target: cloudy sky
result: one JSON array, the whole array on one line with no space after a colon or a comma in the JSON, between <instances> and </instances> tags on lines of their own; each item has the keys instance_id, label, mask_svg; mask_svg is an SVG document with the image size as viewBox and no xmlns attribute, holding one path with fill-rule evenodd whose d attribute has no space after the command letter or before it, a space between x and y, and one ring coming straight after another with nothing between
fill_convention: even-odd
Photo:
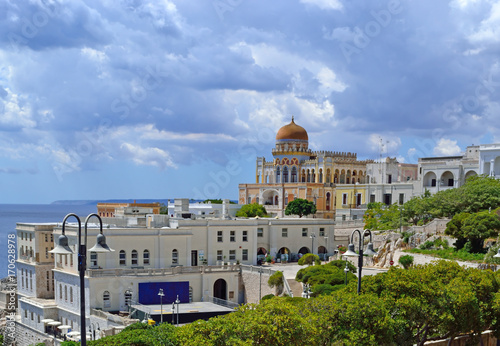
<instances>
[{"instance_id":1,"label":"cloudy sky","mask_svg":"<svg viewBox=\"0 0 500 346\"><path fill-rule=\"evenodd\" d=\"M2 0L0 6L0 203L47 203L62 199L160 198L237 198L237 183L255 182L255 156L270 157L276 131L294 115L297 123L308 130L311 149L357 152L359 158L398 157L400 161L416 163L419 157L459 154L467 145L499 142L500 57L500 2L491 0L384 0L380 1L328 0L190 0L88 0Z\"/></svg>"}]
</instances>

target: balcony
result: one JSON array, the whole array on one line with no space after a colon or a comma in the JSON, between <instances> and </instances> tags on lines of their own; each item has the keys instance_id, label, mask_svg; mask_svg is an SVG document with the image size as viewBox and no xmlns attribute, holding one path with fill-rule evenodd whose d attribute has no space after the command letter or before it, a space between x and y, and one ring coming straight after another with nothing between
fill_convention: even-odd
<instances>
[{"instance_id":1,"label":"balcony","mask_svg":"<svg viewBox=\"0 0 500 346\"><path fill-rule=\"evenodd\" d=\"M181 266L169 268L145 268L147 269L133 268L97 269L90 269L86 271L86 276L95 278L100 277L111 277L134 276L163 276L180 274L201 273L228 272L236 272L240 270L240 265L226 265L224 266L201 266L181 267Z\"/></svg>"}]
</instances>

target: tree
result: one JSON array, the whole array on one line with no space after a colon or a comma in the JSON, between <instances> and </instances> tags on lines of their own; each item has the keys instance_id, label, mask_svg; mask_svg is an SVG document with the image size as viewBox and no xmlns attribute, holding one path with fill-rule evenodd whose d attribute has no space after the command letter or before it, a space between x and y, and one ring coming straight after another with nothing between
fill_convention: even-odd
<instances>
[{"instance_id":1,"label":"tree","mask_svg":"<svg viewBox=\"0 0 500 346\"><path fill-rule=\"evenodd\" d=\"M300 219L304 215L306 216L311 214L315 214L317 209L314 203L304 199L297 198L290 202L288 204L285 210L285 215L298 215Z\"/></svg>"},{"instance_id":2,"label":"tree","mask_svg":"<svg viewBox=\"0 0 500 346\"><path fill-rule=\"evenodd\" d=\"M236 217L253 217L257 216L262 217L267 217L267 212L265 208L261 205L257 203L253 203L251 204L247 204L242 206L240 210L236 213Z\"/></svg>"},{"instance_id":3,"label":"tree","mask_svg":"<svg viewBox=\"0 0 500 346\"><path fill-rule=\"evenodd\" d=\"M162 214L168 214L168 206L163 203L160 203L160 209L159 213Z\"/></svg>"},{"instance_id":4,"label":"tree","mask_svg":"<svg viewBox=\"0 0 500 346\"><path fill-rule=\"evenodd\" d=\"M468 252L480 253L483 249L483 244L485 239L498 236L500 228L500 219L498 216L496 211L491 212L487 211L484 211L471 214L467 213L460 213L455 215L450 222L448 222L445 234L450 235L458 239L455 245L458 249L465 247Z\"/></svg>"},{"instance_id":5,"label":"tree","mask_svg":"<svg viewBox=\"0 0 500 346\"><path fill-rule=\"evenodd\" d=\"M410 255L404 255L399 258L398 263L400 264L406 269L410 268L413 264L414 260L414 257Z\"/></svg>"},{"instance_id":6,"label":"tree","mask_svg":"<svg viewBox=\"0 0 500 346\"><path fill-rule=\"evenodd\" d=\"M268 280L268 283L269 287L277 289L276 290L276 295L280 295L283 291L284 286L284 282L283 282L285 279L282 271L277 271L271 275Z\"/></svg>"},{"instance_id":7,"label":"tree","mask_svg":"<svg viewBox=\"0 0 500 346\"><path fill-rule=\"evenodd\" d=\"M308 253L304 255L299 259L298 264L302 266L303 265L311 265L313 264L320 265L321 263L319 256L311 253Z\"/></svg>"}]
</instances>

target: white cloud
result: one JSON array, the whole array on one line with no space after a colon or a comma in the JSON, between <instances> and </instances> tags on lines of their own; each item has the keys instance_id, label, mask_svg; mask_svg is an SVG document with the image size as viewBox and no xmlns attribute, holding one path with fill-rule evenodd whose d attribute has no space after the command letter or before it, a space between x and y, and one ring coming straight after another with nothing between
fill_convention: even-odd
<instances>
[{"instance_id":1,"label":"white cloud","mask_svg":"<svg viewBox=\"0 0 500 346\"><path fill-rule=\"evenodd\" d=\"M121 148L125 154L137 164L140 165L149 165L158 167L164 169L167 167L177 168L177 165L173 162L169 153L159 148L153 147L145 147L145 148L129 143L122 143Z\"/></svg>"},{"instance_id":2,"label":"white cloud","mask_svg":"<svg viewBox=\"0 0 500 346\"><path fill-rule=\"evenodd\" d=\"M490 42L492 43L500 41L500 2L495 2L492 6L488 17L481 22L477 30L468 37L469 40L474 43L479 43Z\"/></svg>"},{"instance_id":3,"label":"white cloud","mask_svg":"<svg viewBox=\"0 0 500 346\"><path fill-rule=\"evenodd\" d=\"M300 0L302 4L303 3L311 5L314 5L322 9L327 10L339 10L343 8L342 3L338 0Z\"/></svg>"},{"instance_id":4,"label":"white cloud","mask_svg":"<svg viewBox=\"0 0 500 346\"><path fill-rule=\"evenodd\" d=\"M31 128L36 126L36 121L32 117L32 111L31 106L27 100L23 96L13 93L7 88L8 95L4 96L3 100L0 99L0 127L4 126L11 128Z\"/></svg>"},{"instance_id":5,"label":"white cloud","mask_svg":"<svg viewBox=\"0 0 500 346\"><path fill-rule=\"evenodd\" d=\"M460 155L461 151L460 147L457 145L457 141L443 138L441 138L438 142L433 151L433 154L437 156L451 156Z\"/></svg>"}]
</instances>

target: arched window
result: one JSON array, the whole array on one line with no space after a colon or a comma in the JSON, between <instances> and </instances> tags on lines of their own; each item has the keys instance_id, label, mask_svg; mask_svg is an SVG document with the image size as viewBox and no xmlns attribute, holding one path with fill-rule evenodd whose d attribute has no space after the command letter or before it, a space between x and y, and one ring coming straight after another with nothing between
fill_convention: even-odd
<instances>
[{"instance_id":1,"label":"arched window","mask_svg":"<svg viewBox=\"0 0 500 346\"><path fill-rule=\"evenodd\" d=\"M294 167L292 167L291 174L291 180L292 184L294 182L298 182L297 177L297 169L294 165Z\"/></svg>"},{"instance_id":2,"label":"arched window","mask_svg":"<svg viewBox=\"0 0 500 346\"><path fill-rule=\"evenodd\" d=\"M280 167L277 167L276 172L276 183L280 183Z\"/></svg>"},{"instance_id":3,"label":"arched window","mask_svg":"<svg viewBox=\"0 0 500 346\"><path fill-rule=\"evenodd\" d=\"M105 308L109 308L111 306L110 301L110 295L109 291L104 291L103 294L103 307Z\"/></svg>"},{"instance_id":4,"label":"arched window","mask_svg":"<svg viewBox=\"0 0 500 346\"><path fill-rule=\"evenodd\" d=\"M176 249L172 250L172 264L178 264L178 251L179 250Z\"/></svg>"},{"instance_id":5,"label":"arched window","mask_svg":"<svg viewBox=\"0 0 500 346\"><path fill-rule=\"evenodd\" d=\"M124 250L121 250L119 253L119 263L121 266L125 266L126 264L126 254Z\"/></svg>"},{"instance_id":6,"label":"arched window","mask_svg":"<svg viewBox=\"0 0 500 346\"><path fill-rule=\"evenodd\" d=\"M68 299L68 292L67 287L65 284L64 291L64 300L67 301Z\"/></svg>"},{"instance_id":7,"label":"arched window","mask_svg":"<svg viewBox=\"0 0 500 346\"><path fill-rule=\"evenodd\" d=\"M73 287L70 287L70 303L73 303Z\"/></svg>"},{"instance_id":8,"label":"arched window","mask_svg":"<svg viewBox=\"0 0 500 346\"><path fill-rule=\"evenodd\" d=\"M143 264L145 265L149 265L150 263L150 254L149 250L144 250L143 255Z\"/></svg>"},{"instance_id":9,"label":"arched window","mask_svg":"<svg viewBox=\"0 0 500 346\"><path fill-rule=\"evenodd\" d=\"M137 265L138 263L138 252L134 249L133 251L132 249L131 256L131 264L133 265Z\"/></svg>"},{"instance_id":10,"label":"arched window","mask_svg":"<svg viewBox=\"0 0 500 346\"><path fill-rule=\"evenodd\" d=\"M284 183L288 183L288 167L285 166L283 169L283 181Z\"/></svg>"},{"instance_id":11,"label":"arched window","mask_svg":"<svg viewBox=\"0 0 500 346\"><path fill-rule=\"evenodd\" d=\"M62 300L62 286L63 285L59 284L59 299Z\"/></svg>"}]
</instances>

